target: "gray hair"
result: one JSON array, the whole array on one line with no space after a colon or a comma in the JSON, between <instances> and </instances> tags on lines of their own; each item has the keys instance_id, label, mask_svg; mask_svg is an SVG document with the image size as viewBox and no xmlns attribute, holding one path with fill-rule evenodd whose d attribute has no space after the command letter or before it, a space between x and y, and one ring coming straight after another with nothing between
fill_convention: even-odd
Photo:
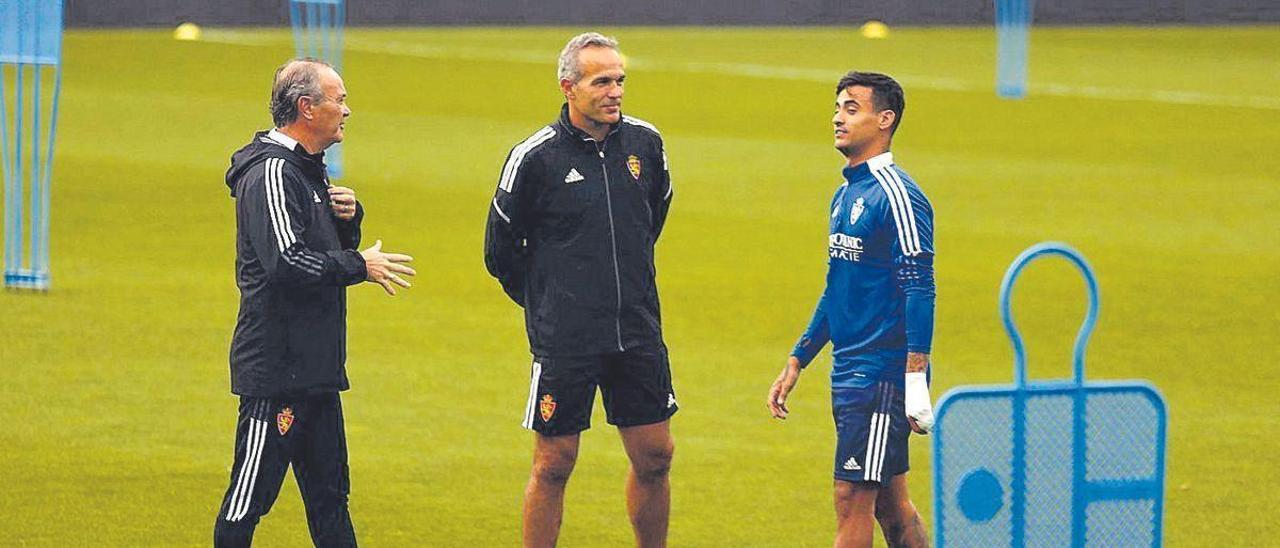
<instances>
[{"instance_id":1,"label":"gray hair","mask_svg":"<svg viewBox=\"0 0 1280 548\"><path fill-rule=\"evenodd\" d=\"M576 36L569 40L559 55L558 66L558 79L577 82L582 76L578 60L580 52L589 47L605 47L618 51L618 43L616 39L594 32L588 32Z\"/></svg>"},{"instance_id":2,"label":"gray hair","mask_svg":"<svg viewBox=\"0 0 1280 548\"><path fill-rule=\"evenodd\" d=\"M320 86L320 73L321 67L333 68L327 62L313 58L307 57L293 59L280 66L275 73L271 95L270 109L275 127L283 127L294 122L299 116L297 105L298 99L304 96L311 97L317 104L326 98Z\"/></svg>"}]
</instances>

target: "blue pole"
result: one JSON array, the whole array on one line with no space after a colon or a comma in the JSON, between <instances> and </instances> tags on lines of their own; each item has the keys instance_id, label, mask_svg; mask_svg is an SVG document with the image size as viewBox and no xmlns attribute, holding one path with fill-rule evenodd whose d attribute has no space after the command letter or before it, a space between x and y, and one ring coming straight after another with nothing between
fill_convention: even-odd
<instances>
[{"instance_id":1,"label":"blue pole","mask_svg":"<svg viewBox=\"0 0 1280 548\"><path fill-rule=\"evenodd\" d=\"M1158 450L1156 468L1159 475L1156 481L1155 489L1154 520L1154 533L1153 546L1157 547L1164 546L1162 541L1164 498L1164 488L1167 441L1167 409L1161 397L1157 406L1159 423L1157 435Z\"/></svg>"},{"instance_id":2,"label":"blue pole","mask_svg":"<svg viewBox=\"0 0 1280 548\"><path fill-rule=\"evenodd\" d=\"M997 43L997 94L1001 97L1018 99L1025 97L1027 90L1027 71L1029 40L1029 27L1032 21L1033 0L995 0Z\"/></svg>"},{"instance_id":3,"label":"blue pole","mask_svg":"<svg viewBox=\"0 0 1280 548\"><path fill-rule=\"evenodd\" d=\"M47 242L45 215L47 209L45 189L43 183L43 175L47 168L48 158L41 159L40 115L44 105L44 99L40 92L40 84L43 79L43 67L37 66L32 69L36 82L34 97L33 117L32 156L33 160L32 179L32 251L30 260L32 273L42 280L45 265L42 260Z\"/></svg>"},{"instance_id":4,"label":"blue pole","mask_svg":"<svg viewBox=\"0 0 1280 548\"><path fill-rule=\"evenodd\" d=\"M336 23L335 27L337 47L333 53L334 66L341 72L342 67L344 43L345 11L345 1L343 0L334 5Z\"/></svg>"},{"instance_id":5,"label":"blue pole","mask_svg":"<svg viewBox=\"0 0 1280 548\"><path fill-rule=\"evenodd\" d=\"M32 107L31 168L30 188L31 214L31 250L29 258L29 266L30 274L38 279L41 271L40 257L42 256L43 236L41 229L43 225L43 218L42 213L44 209L43 200L44 194L40 184L42 167L40 159L40 115L42 107L41 83L43 71L41 65L35 63L32 67L33 87ZM39 32L35 36L36 51L39 51Z\"/></svg>"},{"instance_id":6,"label":"blue pole","mask_svg":"<svg viewBox=\"0 0 1280 548\"><path fill-rule=\"evenodd\" d=\"M295 57L304 57L304 53L301 38L303 30L302 30L299 6L296 1L289 1L291 16L291 22L295 39Z\"/></svg>"},{"instance_id":7,"label":"blue pole","mask_svg":"<svg viewBox=\"0 0 1280 548\"><path fill-rule=\"evenodd\" d=\"M342 68L343 28L345 24L345 3L341 0L289 0L291 19L297 56L314 58L326 61L341 74ZM335 144L326 151L326 163L329 176L334 179L341 178L342 164L341 144Z\"/></svg>"},{"instance_id":8,"label":"blue pole","mask_svg":"<svg viewBox=\"0 0 1280 548\"><path fill-rule=\"evenodd\" d=\"M23 152L22 146L23 140L24 104L25 100L23 76L25 65L20 62L16 65L15 112L16 127L15 132L14 173L17 184L18 195L16 200L18 204L15 213L15 223L13 227L21 239L24 222L24 214L22 203L26 185L24 177ZM20 239L14 257L14 273L22 268L23 264L24 247Z\"/></svg>"},{"instance_id":9,"label":"blue pole","mask_svg":"<svg viewBox=\"0 0 1280 548\"><path fill-rule=\"evenodd\" d=\"M43 99L41 94L42 70L38 57L32 67L33 86L32 105L31 168L30 190L31 196L31 253L29 257L29 274L38 277L40 270L39 257L41 256L42 236L40 229L42 225L43 193L39 185L41 179L40 142L40 117ZM32 49L35 56L39 57L41 32L40 11L37 7L33 14L34 28L38 29L32 35Z\"/></svg>"},{"instance_id":10,"label":"blue pole","mask_svg":"<svg viewBox=\"0 0 1280 548\"><path fill-rule=\"evenodd\" d=\"M321 43L320 49L321 53L321 58L328 59L332 59L331 55L330 36L332 34L330 24L330 8L327 6L316 6L319 13L319 20L318 24L320 31L319 39Z\"/></svg>"},{"instance_id":11,"label":"blue pole","mask_svg":"<svg viewBox=\"0 0 1280 548\"><path fill-rule=\"evenodd\" d=\"M20 225L20 221L16 221L15 214L15 208L20 204L20 200L15 201L17 176L13 172L8 143L8 112L6 82L6 67L0 64L0 161L2 165L5 188L4 207L5 238L4 251L4 270L6 275L14 269L13 263L16 252L16 242L19 236L14 229L15 221Z\"/></svg>"},{"instance_id":12,"label":"blue pole","mask_svg":"<svg viewBox=\"0 0 1280 548\"><path fill-rule=\"evenodd\" d=\"M318 32L316 27L317 11L317 6L313 3L307 3L306 8L307 15L306 20L308 43L308 54L313 57L320 57L319 48L319 40L317 36Z\"/></svg>"},{"instance_id":13,"label":"blue pole","mask_svg":"<svg viewBox=\"0 0 1280 548\"><path fill-rule=\"evenodd\" d=\"M1010 526L1011 544L1012 548L1025 548L1026 514L1026 424L1025 424L1027 392L1021 383L1013 395L1012 406L1012 425L1011 492Z\"/></svg>"},{"instance_id":14,"label":"blue pole","mask_svg":"<svg viewBox=\"0 0 1280 548\"><path fill-rule=\"evenodd\" d=\"M51 283L51 256L50 217L51 191L51 176L53 164L54 144L55 140L59 105L61 78L61 65L59 64L55 69L54 93L52 102L51 123L47 146L46 159L47 163L44 173L44 179L41 185L44 194L41 231L44 236L44 244L40 258L45 285Z\"/></svg>"}]
</instances>

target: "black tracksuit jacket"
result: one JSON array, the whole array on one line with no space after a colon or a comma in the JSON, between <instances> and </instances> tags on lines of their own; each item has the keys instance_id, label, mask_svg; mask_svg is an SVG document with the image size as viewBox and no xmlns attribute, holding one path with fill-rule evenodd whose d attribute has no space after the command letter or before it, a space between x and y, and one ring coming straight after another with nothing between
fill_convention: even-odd
<instances>
[{"instance_id":1,"label":"black tracksuit jacket","mask_svg":"<svg viewBox=\"0 0 1280 548\"><path fill-rule=\"evenodd\" d=\"M225 179L236 202L236 281L241 294L239 312L230 350L231 390L237 395L257 397L303 396L345 390L349 387L345 369L346 335L346 287L366 279L364 260L357 251L363 208L357 203L357 216L350 222L339 221L331 211L323 154L310 155L298 144L294 150L270 138L267 132L258 132L250 142L234 154Z\"/></svg>"},{"instance_id":2,"label":"black tracksuit jacket","mask_svg":"<svg viewBox=\"0 0 1280 548\"><path fill-rule=\"evenodd\" d=\"M662 139L656 127L625 115L599 143L569 122L567 104L558 119L513 148L506 159L488 215L484 254L486 267L515 302L524 307L531 352L538 356L576 356L615 352L662 341L659 303L655 278L654 249L669 208L672 190Z\"/></svg>"}]
</instances>

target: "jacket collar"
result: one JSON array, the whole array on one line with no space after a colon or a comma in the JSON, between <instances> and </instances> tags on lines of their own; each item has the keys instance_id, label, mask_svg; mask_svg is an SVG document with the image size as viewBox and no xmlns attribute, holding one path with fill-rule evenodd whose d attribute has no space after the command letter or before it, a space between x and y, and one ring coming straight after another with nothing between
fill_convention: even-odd
<instances>
[{"instance_id":1,"label":"jacket collar","mask_svg":"<svg viewBox=\"0 0 1280 548\"><path fill-rule=\"evenodd\" d=\"M323 151L311 155L301 143L282 132L278 128L274 128L261 135L263 141L271 144L275 144L285 148L294 153L304 164L308 162L314 165L308 167L317 167L322 173L325 169L324 160L325 152Z\"/></svg>"},{"instance_id":2,"label":"jacket collar","mask_svg":"<svg viewBox=\"0 0 1280 548\"><path fill-rule=\"evenodd\" d=\"M568 105L567 102L562 105L560 116L556 123L565 131L571 135L583 141L595 142L595 139L583 130L572 124L569 115ZM608 134L606 134L605 140L618 131L622 124L620 116L619 122L611 125Z\"/></svg>"},{"instance_id":3,"label":"jacket collar","mask_svg":"<svg viewBox=\"0 0 1280 548\"><path fill-rule=\"evenodd\" d=\"M265 134L267 138L288 149L293 151L298 152L299 142L281 131L277 128L273 128Z\"/></svg>"},{"instance_id":4,"label":"jacket collar","mask_svg":"<svg viewBox=\"0 0 1280 548\"><path fill-rule=\"evenodd\" d=\"M309 153L301 143L284 133L277 128L273 128L263 135L266 141L273 144L277 144L293 152L304 159L321 164L322 164L325 154L324 150L314 154Z\"/></svg>"},{"instance_id":5,"label":"jacket collar","mask_svg":"<svg viewBox=\"0 0 1280 548\"><path fill-rule=\"evenodd\" d=\"M842 172L846 180L851 182L865 177L872 171L876 171L881 170L893 165L893 157L891 152L887 151L883 153L868 159L868 160L855 166L843 168Z\"/></svg>"},{"instance_id":6,"label":"jacket collar","mask_svg":"<svg viewBox=\"0 0 1280 548\"><path fill-rule=\"evenodd\" d=\"M306 172L307 176L318 180L325 181L326 166L324 162L325 155L323 151L310 155L302 144L275 128L265 132L259 132L257 136L258 140L270 146L277 146L286 149L289 153L278 155Z\"/></svg>"}]
</instances>

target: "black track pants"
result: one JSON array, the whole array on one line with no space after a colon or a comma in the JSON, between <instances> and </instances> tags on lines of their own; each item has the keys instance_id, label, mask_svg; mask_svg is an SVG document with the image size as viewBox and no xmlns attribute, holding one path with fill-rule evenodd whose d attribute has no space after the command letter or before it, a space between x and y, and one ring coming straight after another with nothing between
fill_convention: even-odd
<instances>
[{"instance_id":1,"label":"black track pants","mask_svg":"<svg viewBox=\"0 0 1280 548\"><path fill-rule=\"evenodd\" d=\"M315 546L355 546L356 542L348 508L349 474L344 426L340 397L336 393L292 399L241 398L235 445L235 457L230 483L223 500L214 529L214 543L216 547L250 546L256 525L270 510L278 494L287 470L291 464L304 501L311 536Z\"/></svg>"}]
</instances>

